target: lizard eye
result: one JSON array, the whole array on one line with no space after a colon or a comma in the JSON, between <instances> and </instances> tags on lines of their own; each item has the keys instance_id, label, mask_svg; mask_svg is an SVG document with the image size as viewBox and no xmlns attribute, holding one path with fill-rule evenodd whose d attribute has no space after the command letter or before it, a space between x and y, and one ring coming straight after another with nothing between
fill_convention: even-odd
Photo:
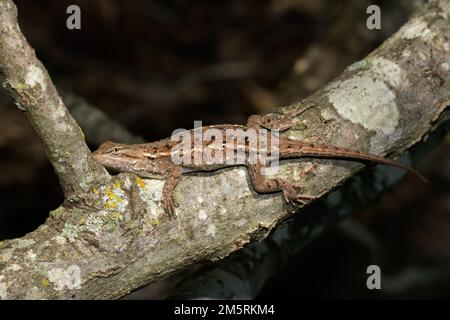
<instances>
[{"instance_id":1,"label":"lizard eye","mask_svg":"<svg viewBox=\"0 0 450 320\"><path fill-rule=\"evenodd\" d=\"M110 149L109 152L110 153L115 153L121 150L121 148L119 147L114 147Z\"/></svg>"}]
</instances>

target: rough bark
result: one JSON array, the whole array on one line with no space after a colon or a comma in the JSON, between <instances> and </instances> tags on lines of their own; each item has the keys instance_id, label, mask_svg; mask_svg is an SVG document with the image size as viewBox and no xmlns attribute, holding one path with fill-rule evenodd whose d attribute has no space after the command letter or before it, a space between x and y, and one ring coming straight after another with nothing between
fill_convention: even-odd
<instances>
[{"instance_id":1,"label":"rough bark","mask_svg":"<svg viewBox=\"0 0 450 320\"><path fill-rule=\"evenodd\" d=\"M89 185L74 193L84 201L52 211L45 224L24 237L0 243L0 298L118 298L134 289L175 272L195 262L220 259L253 241L262 239L278 224L294 211L283 202L281 195L258 195L251 189L245 168L226 169L210 174L196 174L183 177L174 195L179 205L176 220L171 220L164 214L160 201L163 182L120 173L109 181L105 171L92 163L78 127L60 101L43 67L37 60L18 29L14 5L8 0L0 0L0 67L7 89L28 116L47 149L50 161L55 165L64 189L75 190L73 182L88 177ZM444 117L443 112L450 100L450 43L448 37L450 29L450 6L448 1L434 1L425 7L378 49L363 60L352 65L334 81L306 100L318 106L302 116L298 126L286 133L293 138L351 147L373 153L398 155L427 135ZM363 165L331 160L298 160L282 165L280 175L290 180L302 180L306 194L324 195L360 169ZM81 161L60 155L72 151L82 155ZM304 221L320 231L321 220Z\"/></svg>"}]
</instances>

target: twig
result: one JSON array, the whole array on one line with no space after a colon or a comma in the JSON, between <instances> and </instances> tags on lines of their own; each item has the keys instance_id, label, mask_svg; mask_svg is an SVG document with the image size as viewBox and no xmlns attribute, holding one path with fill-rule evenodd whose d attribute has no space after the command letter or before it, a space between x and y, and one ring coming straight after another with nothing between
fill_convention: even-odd
<instances>
[{"instance_id":1,"label":"twig","mask_svg":"<svg viewBox=\"0 0 450 320\"><path fill-rule=\"evenodd\" d=\"M141 143L145 141L142 138L135 135L121 125L95 106L86 101L85 99L71 92L60 90L59 91L64 102L67 106L70 112L79 124L86 136L86 140L93 145L98 146L102 143L108 140L125 143Z\"/></svg>"}]
</instances>

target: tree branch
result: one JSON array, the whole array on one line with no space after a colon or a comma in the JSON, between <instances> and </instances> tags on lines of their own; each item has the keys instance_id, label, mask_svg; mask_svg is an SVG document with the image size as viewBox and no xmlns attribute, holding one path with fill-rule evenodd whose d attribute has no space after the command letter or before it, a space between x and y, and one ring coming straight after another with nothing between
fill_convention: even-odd
<instances>
[{"instance_id":1,"label":"tree branch","mask_svg":"<svg viewBox=\"0 0 450 320\"><path fill-rule=\"evenodd\" d=\"M67 110L57 92L45 68L35 55L34 51L29 45L20 30L17 21L17 9L11 0L1 0L0 5L0 72L2 78L2 83L20 110L24 111L31 124L43 143L47 156L54 167L67 200L73 200L98 182L109 180L109 176L106 171L89 157L90 152L85 143L83 134L79 126Z\"/></svg>"},{"instance_id":2,"label":"tree branch","mask_svg":"<svg viewBox=\"0 0 450 320\"><path fill-rule=\"evenodd\" d=\"M91 104L81 97L73 93L60 90L61 97L71 113L85 133L87 141L92 144L98 146L105 141L110 140L125 143L142 143L144 142L142 138L134 135L121 125L95 106Z\"/></svg>"},{"instance_id":3,"label":"tree branch","mask_svg":"<svg viewBox=\"0 0 450 320\"><path fill-rule=\"evenodd\" d=\"M169 220L163 211L160 200L163 181L139 178L128 174L120 174L109 182L100 183L83 194L83 205L59 208L52 212L45 224L21 239L9 240L0 244L0 298L118 298L138 287L166 276L194 263L207 260L219 260L247 244L265 237L278 224L289 216L292 210L284 203L281 194L259 195L252 190L245 168L232 168L213 173L183 176L175 194L179 206L176 220ZM450 30L448 1L433 1L377 50L363 60L351 66L337 79L307 99L318 107L305 113L298 127L287 133L294 138L351 147L379 154L399 154L417 142L436 126L450 100L450 77L449 73L450 49L448 35ZM28 50L19 50L14 43L23 38L17 28L10 1L1 0L1 21L0 64L7 86L17 100L28 112L31 121L44 141L53 136L56 141L48 139L47 146L51 163L58 163L57 149L75 151L72 146L59 141L66 131L59 128L57 118L71 119L56 95L46 93L50 84L39 75L46 75L42 66L36 62L21 67L19 54L28 59L35 58ZM363 165L339 161L323 160L305 161L299 160L284 164L280 169L280 176L292 181L300 177L307 194L324 195L360 169ZM76 162L67 160L70 173L60 173L62 184L71 179L79 179L81 170L73 170ZM305 221L306 228L323 229L321 220ZM98 170L98 178L107 177L103 170L93 164L94 171L87 170L88 175ZM78 137L77 126L70 120L67 130ZM14 53L14 59L5 57L4 53ZM83 142L80 152L88 155ZM47 104L54 112L47 113ZM84 164L92 164L85 158Z\"/></svg>"}]
</instances>

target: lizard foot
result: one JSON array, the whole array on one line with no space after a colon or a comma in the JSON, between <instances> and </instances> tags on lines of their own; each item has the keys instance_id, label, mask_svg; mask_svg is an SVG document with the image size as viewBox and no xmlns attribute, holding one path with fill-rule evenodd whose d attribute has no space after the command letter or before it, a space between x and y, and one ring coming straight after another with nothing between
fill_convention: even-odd
<instances>
[{"instance_id":1,"label":"lizard foot","mask_svg":"<svg viewBox=\"0 0 450 320\"><path fill-rule=\"evenodd\" d=\"M271 130L277 130L281 132L285 131L289 129L294 126L296 117L314 106L313 104L302 105L301 104L289 112L283 115L281 114L255 115L250 116L248 120L247 126L251 127L255 126L259 126Z\"/></svg>"},{"instance_id":2,"label":"lizard foot","mask_svg":"<svg viewBox=\"0 0 450 320\"><path fill-rule=\"evenodd\" d=\"M300 189L302 188L299 186L294 184L292 185L286 185L283 189L283 195L286 202L291 205L295 207L304 205L309 201L316 199L318 197L316 197L312 195L301 194Z\"/></svg>"},{"instance_id":3,"label":"lizard foot","mask_svg":"<svg viewBox=\"0 0 450 320\"><path fill-rule=\"evenodd\" d=\"M163 195L163 201L162 199L164 209L167 214L168 214L169 218L174 219L176 218L175 209L177 205L174 200L172 196L173 195Z\"/></svg>"},{"instance_id":4,"label":"lizard foot","mask_svg":"<svg viewBox=\"0 0 450 320\"><path fill-rule=\"evenodd\" d=\"M253 115L249 117L247 126L256 126L264 128L270 130L278 130L282 132L292 127L294 123L292 119L283 118L277 114L270 114L266 115Z\"/></svg>"}]
</instances>

